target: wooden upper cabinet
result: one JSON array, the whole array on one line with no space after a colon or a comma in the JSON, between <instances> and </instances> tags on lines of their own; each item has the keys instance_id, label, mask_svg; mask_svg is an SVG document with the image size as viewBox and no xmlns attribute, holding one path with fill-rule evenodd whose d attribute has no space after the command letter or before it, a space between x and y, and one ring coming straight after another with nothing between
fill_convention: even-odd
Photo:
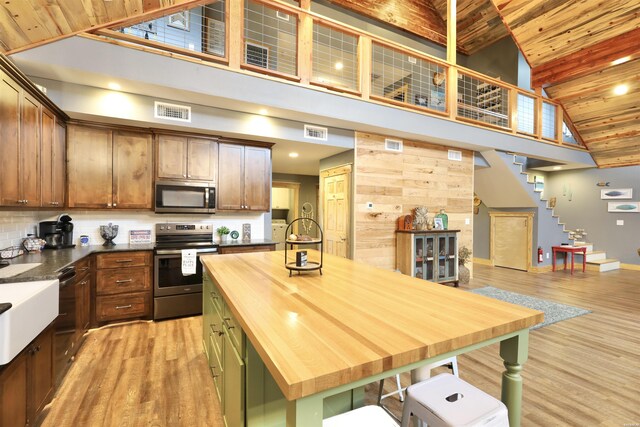
<instances>
[{"instance_id":1,"label":"wooden upper cabinet","mask_svg":"<svg viewBox=\"0 0 640 427\"><path fill-rule=\"evenodd\" d=\"M237 210L270 211L271 153L269 148L220 143L218 155L219 160L218 167L219 182L217 186L218 196L217 210Z\"/></svg>"},{"instance_id":2,"label":"wooden upper cabinet","mask_svg":"<svg viewBox=\"0 0 640 427\"><path fill-rule=\"evenodd\" d=\"M20 206L21 195L19 185L19 171L20 149L19 139L20 119L20 101L22 94L21 88L11 79L7 75L0 71L0 205L5 206Z\"/></svg>"},{"instance_id":3,"label":"wooden upper cabinet","mask_svg":"<svg viewBox=\"0 0 640 427\"><path fill-rule=\"evenodd\" d=\"M217 142L205 139L193 138L189 138L188 142L187 159L187 179L215 182L216 178L217 152Z\"/></svg>"},{"instance_id":4,"label":"wooden upper cabinet","mask_svg":"<svg viewBox=\"0 0 640 427\"><path fill-rule=\"evenodd\" d=\"M271 153L270 149L259 147L246 146L244 152L244 187L245 209L256 211L270 211L271 163Z\"/></svg>"},{"instance_id":5,"label":"wooden upper cabinet","mask_svg":"<svg viewBox=\"0 0 640 427\"><path fill-rule=\"evenodd\" d=\"M232 144L219 143L218 154L219 161L218 166L218 172L219 182L217 188L217 196L218 202L216 206L216 210L239 210L243 209L244 203L244 146Z\"/></svg>"},{"instance_id":6,"label":"wooden upper cabinet","mask_svg":"<svg viewBox=\"0 0 640 427\"><path fill-rule=\"evenodd\" d=\"M60 207L64 206L66 179L66 128L55 117L49 110L43 109L42 114L41 164L41 207Z\"/></svg>"},{"instance_id":7,"label":"wooden upper cabinet","mask_svg":"<svg viewBox=\"0 0 640 427\"><path fill-rule=\"evenodd\" d=\"M118 131L113 133L113 208L152 209L153 176L153 143L151 134Z\"/></svg>"},{"instance_id":8,"label":"wooden upper cabinet","mask_svg":"<svg viewBox=\"0 0 640 427\"><path fill-rule=\"evenodd\" d=\"M157 177L168 179L187 179L187 156L188 138L171 135L158 135L157 164Z\"/></svg>"},{"instance_id":9,"label":"wooden upper cabinet","mask_svg":"<svg viewBox=\"0 0 640 427\"><path fill-rule=\"evenodd\" d=\"M21 117L20 146L20 177L22 205L32 207L40 207L40 147L41 107L38 101L25 93L22 100Z\"/></svg>"},{"instance_id":10,"label":"wooden upper cabinet","mask_svg":"<svg viewBox=\"0 0 640 427\"><path fill-rule=\"evenodd\" d=\"M217 152L217 142L209 139L170 135L158 135L157 162L157 178L164 179L192 180L214 182L216 181Z\"/></svg>"},{"instance_id":11,"label":"wooden upper cabinet","mask_svg":"<svg viewBox=\"0 0 640 427\"><path fill-rule=\"evenodd\" d=\"M110 208L112 204L112 131L105 128L97 128L75 125L69 125L68 130L68 208Z\"/></svg>"},{"instance_id":12,"label":"wooden upper cabinet","mask_svg":"<svg viewBox=\"0 0 640 427\"><path fill-rule=\"evenodd\" d=\"M140 132L113 131L106 128L72 125L68 129L69 134L68 141L68 161L69 207L90 208L117 208L148 209L152 208L153 156L152 134Z\"/></svg>"}]
</instances>

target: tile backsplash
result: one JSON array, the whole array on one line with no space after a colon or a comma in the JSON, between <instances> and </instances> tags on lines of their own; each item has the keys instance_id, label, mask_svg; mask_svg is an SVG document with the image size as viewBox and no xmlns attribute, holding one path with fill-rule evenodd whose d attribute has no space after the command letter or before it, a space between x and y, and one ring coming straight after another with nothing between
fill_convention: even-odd
<instances>
[{"instance_id":1,"label":"tile backsplash","mask_svg":"<svg viewBox=\"0 0 640 427\"><path fill-rule=\"evenodd\" d=\"M37 225L39 220L37 211L0 211L0 249L16 245L21 245L24 238L29 234L35 234L37 230Z\"/></svg>"},{"instance_id":2,"label":"tile backsplash","mask_svg":"<svg viewBox=\"0 0 640 427\"><path fill-rule=\"evenodd\" d=\"M242 224L250 223L252 238L261 239L265 237L264 220L264 213L246 214L239 215L235 214L219 213L214 215L158 214L147 211L67 211L74 225L74 243L79 245L79 239L81 235L89 235L90 245L101 245L104 241L100 235L99 226L111 223L119 226L118 235L114 241L118 243L129 243L129 230L152 230L152 240L155 241L155 224L165 222L209 223L213 225L213 240L219 239L214 229L221 226L226 226L231 230L242 232ZM20 245L27 234L36 233L39 221L45 221L56 220L61 212L43 211L0 211L0 249L14 245Z\"/></svg>"}]
</instances>

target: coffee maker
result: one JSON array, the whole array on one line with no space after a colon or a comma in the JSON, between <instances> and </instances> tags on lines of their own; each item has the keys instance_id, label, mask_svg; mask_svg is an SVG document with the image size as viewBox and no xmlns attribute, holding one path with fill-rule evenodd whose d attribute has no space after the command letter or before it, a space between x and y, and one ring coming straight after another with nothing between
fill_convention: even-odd
<instances>
[{"instance_id":1,"label":"coffee maker","mask_svg":"<svg viewBox=\"0 0 640 427\"><path fill-rule=\"evenodd\" d=\"M53 249L70 248L76 246L73 243L73 230L74 226L71 222L72 218L66 214L61 214L56 221L43 221L39 223L39 230L38 237L46 241L45 248Z\"/></svg>"}]
</instances>

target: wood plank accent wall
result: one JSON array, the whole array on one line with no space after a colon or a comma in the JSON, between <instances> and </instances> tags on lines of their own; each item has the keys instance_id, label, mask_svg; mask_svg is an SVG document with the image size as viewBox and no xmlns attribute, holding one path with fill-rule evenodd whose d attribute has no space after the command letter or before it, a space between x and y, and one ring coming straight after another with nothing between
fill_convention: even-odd
<instances>
[{"instance_id":1,"label":"wood plank accent wall","mask_svg":"<svg viewBox=\"0 0 640 427\"><path fill-rule=\"evenodd\" d=\"M355 238L354 259L385 269L395 269L396 219L401 215L407 214L418 205L428 206L430 217L444 207L449 218L449 229L460 229L459 246L473 247L473 225L465 225L465 218L473 219L473 151L462 150L462 162L448 160L448 147L422 142L404 140L403 152L399 153L384 150L385 136L356 132L356 150L354 166L355 194ZM367 210L367 202L373 202L373 209Z\"/></svg>"}]
</instances>

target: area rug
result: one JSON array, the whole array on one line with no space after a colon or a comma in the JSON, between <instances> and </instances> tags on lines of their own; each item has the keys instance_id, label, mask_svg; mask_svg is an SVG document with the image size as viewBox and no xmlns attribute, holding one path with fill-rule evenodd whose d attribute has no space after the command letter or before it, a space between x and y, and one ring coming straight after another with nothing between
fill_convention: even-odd
<instances>
[{"instance_id":1,"label":"area rug","mask_svg":"<svg viewBox=\"0 0 640 427\"><path fill-rule=\"evenodd\" d=\"M490 297L496 299L530 308L544 312L544 322L533 326L529 329L537 329L560 321L590 313L590 310L553 302L546 300L503 290L490 286L471 290L470 292Z\"/></svg>"}]
</instances>

